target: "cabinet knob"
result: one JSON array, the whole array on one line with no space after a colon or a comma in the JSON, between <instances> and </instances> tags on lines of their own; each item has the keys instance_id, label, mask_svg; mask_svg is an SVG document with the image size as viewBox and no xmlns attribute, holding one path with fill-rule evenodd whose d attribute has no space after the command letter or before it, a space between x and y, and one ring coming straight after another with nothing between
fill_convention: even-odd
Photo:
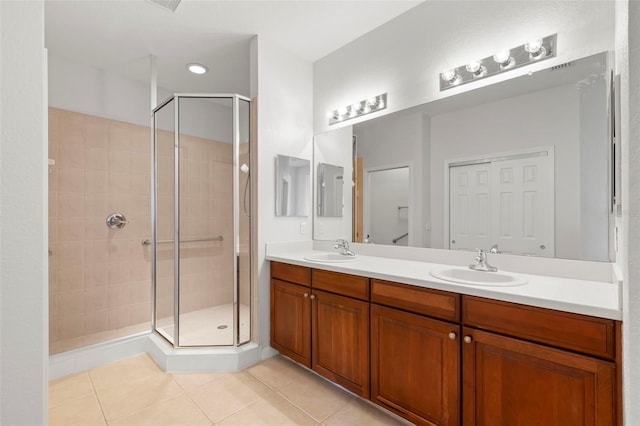
<instances>
[{"instance_id":1,"label":"cabinet knob","mask_svg":"<svg viewBox=\"0 0 640 426\"><path fill-rule=\"evenodd\" d=\"M448 335L448 336L450 340L455 340L456 338L456 333L452 332L451 331Z\"/></svg>"},{"instance_id":2,"label":"cabinet knob","mask_svg":"<svg viewBox=\"0 0 640 426\"><path fill-rule=\"evenodd\" d=\"M471 343L472 341L472 337L470 336L465 336L464 339L463 339L465 343Z\"/></svg>"},{"instance_id":3,"label":"cabinet knob","mask_svg":"<svg viewBox=\"0 0 640 426\"><path fill-rule=\"evenodd\" d=\"M308 293L304 293L304 297L306 298L310 295Z\"/></svg>"},{"instance_id":4,"label":"cabinet knob","mask_svg":"<svg viewBox=\"0 0 640 426\"><path fill-rule=\"evenodd\" d=\"M311 300L312 298L312 300L316 298L316 296L312 294L310 297Z\"/></svg>"}]
</instances>

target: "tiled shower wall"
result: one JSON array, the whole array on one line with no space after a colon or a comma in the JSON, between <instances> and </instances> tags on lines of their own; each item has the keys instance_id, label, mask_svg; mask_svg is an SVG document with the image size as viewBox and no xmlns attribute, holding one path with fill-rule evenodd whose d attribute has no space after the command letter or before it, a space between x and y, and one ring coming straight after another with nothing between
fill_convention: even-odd
<instances>
[{"instance_id":1,"label":"tiled shower wall","mask_svg":"<svg viewBox=\"0 0 640 426\"><path fill-rule=\"evenodd\" d=\"M49 156L56 164L49 167L50 315L50 353L56 353L150 329L151 313L150 247L141 245L141 240L150 238L150 163L150 129L146 127L58 109L49 108ZM213 233L224 236L224 241L207 250L198 250L198 245L182 252L183 280L181 291L181 308L186 311L230 302L232 268L223 252L232 248L231 217L223 213L223 206L231 204L231 145L185 136L180 139L187 155L183 158L182 169L187 175L182 177L183 192L181 225L184 237ZM113 212L123 213L129 221L123 229L111 230L105 224L106 217ZM230 153L211 156L201 149ZM167 206L159 203L159 211Z\"/></svg>"}]
</instances>

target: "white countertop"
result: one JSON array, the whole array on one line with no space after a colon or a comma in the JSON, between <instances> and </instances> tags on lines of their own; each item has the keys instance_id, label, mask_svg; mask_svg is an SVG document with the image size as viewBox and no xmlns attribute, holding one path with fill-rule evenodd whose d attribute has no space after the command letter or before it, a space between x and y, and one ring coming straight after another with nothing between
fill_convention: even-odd
<instances>
[{"instance_id":1,"label":"white countertop","mask_svg":"<svg viewBox=\"0 0 640 426\"><path fill-rule=\"evenodd\" d=\"M305 257L326 251L292 249L292 251L267 251L266 259L319 269L380 279L429 288L505 301L616 320L622 320L622 312L620 304L620 283L593 281L520 273L513 273L527 279L527 284L519 286L503 287L468 285L445 281L432 276L428 273L433 270L453 266L443 264L392 258L358 255L358 260L339 263L332 263L309 261ZM510 273L506 269L500 272Z\"/></svg>"}]
</instances>

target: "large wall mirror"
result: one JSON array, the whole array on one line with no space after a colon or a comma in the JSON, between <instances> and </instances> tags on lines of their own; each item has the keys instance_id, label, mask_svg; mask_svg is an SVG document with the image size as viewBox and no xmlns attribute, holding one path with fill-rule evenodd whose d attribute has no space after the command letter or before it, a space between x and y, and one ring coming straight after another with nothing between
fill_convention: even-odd
<instances>
[{"instance_id":1,"label":"large wall mirror","mask_svg":"<svg viewBox=\"0 0 640 426\"><path fill-rule=\"evenodd\" d=\"M372 243L463 250L497 247L502 253L599 261L612 261L611 239L613 218L611 207L611 176L610 75L611 53L604 52L564 64L325 133L314 137L314 168L316 175L320 162L344 166L344 212L342 218L323 218L314 213L314 239L348 238L359 243L367 237Z\"/></svg>"}]
</instances>

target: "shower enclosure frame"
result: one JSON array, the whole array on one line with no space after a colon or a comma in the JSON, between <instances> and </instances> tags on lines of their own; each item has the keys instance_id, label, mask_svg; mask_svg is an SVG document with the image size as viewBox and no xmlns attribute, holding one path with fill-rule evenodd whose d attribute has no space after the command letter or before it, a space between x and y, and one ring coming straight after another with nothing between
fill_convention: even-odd
<instances>
[{"instance_id":1,"label":"shower enclosure frame","mask_svg":"<svg viewBox=\"0 0 640 426\"><path fill-rule=\"evenodd\" d=\"M151 329L175 348L228 347L237 347L251 342L251 330L253 310L251 293L252 289L251 250L248 250L248 264L249 318L248 322L249 332L247 340L240 342L240 306L239 299L240 277L239 270L240 249L239 245L240 181L239 177L240 167L240 101L248 102L247 121L249 127L251 122L251 98L236 94L188 93L176 93L151 110L151 135L152 139L151 154L151 258L152 298ZM233 240L233 341L232 345L180 345L180 244L175 242L180 242L180 154L180 98L219 99L232 99L232 152ZM173 340L158 328L157 319L157 212L157 137L156 114L173 101L174 103L174 165L174 240L173 266L174 270L174 304L173 308L174 330ZM246 133L250 157L251 139L251 130ZM249 214L249 249L251 246L251 218ZM249 176L247 184L251 185Z\"/></svg>"}]
</instances>

